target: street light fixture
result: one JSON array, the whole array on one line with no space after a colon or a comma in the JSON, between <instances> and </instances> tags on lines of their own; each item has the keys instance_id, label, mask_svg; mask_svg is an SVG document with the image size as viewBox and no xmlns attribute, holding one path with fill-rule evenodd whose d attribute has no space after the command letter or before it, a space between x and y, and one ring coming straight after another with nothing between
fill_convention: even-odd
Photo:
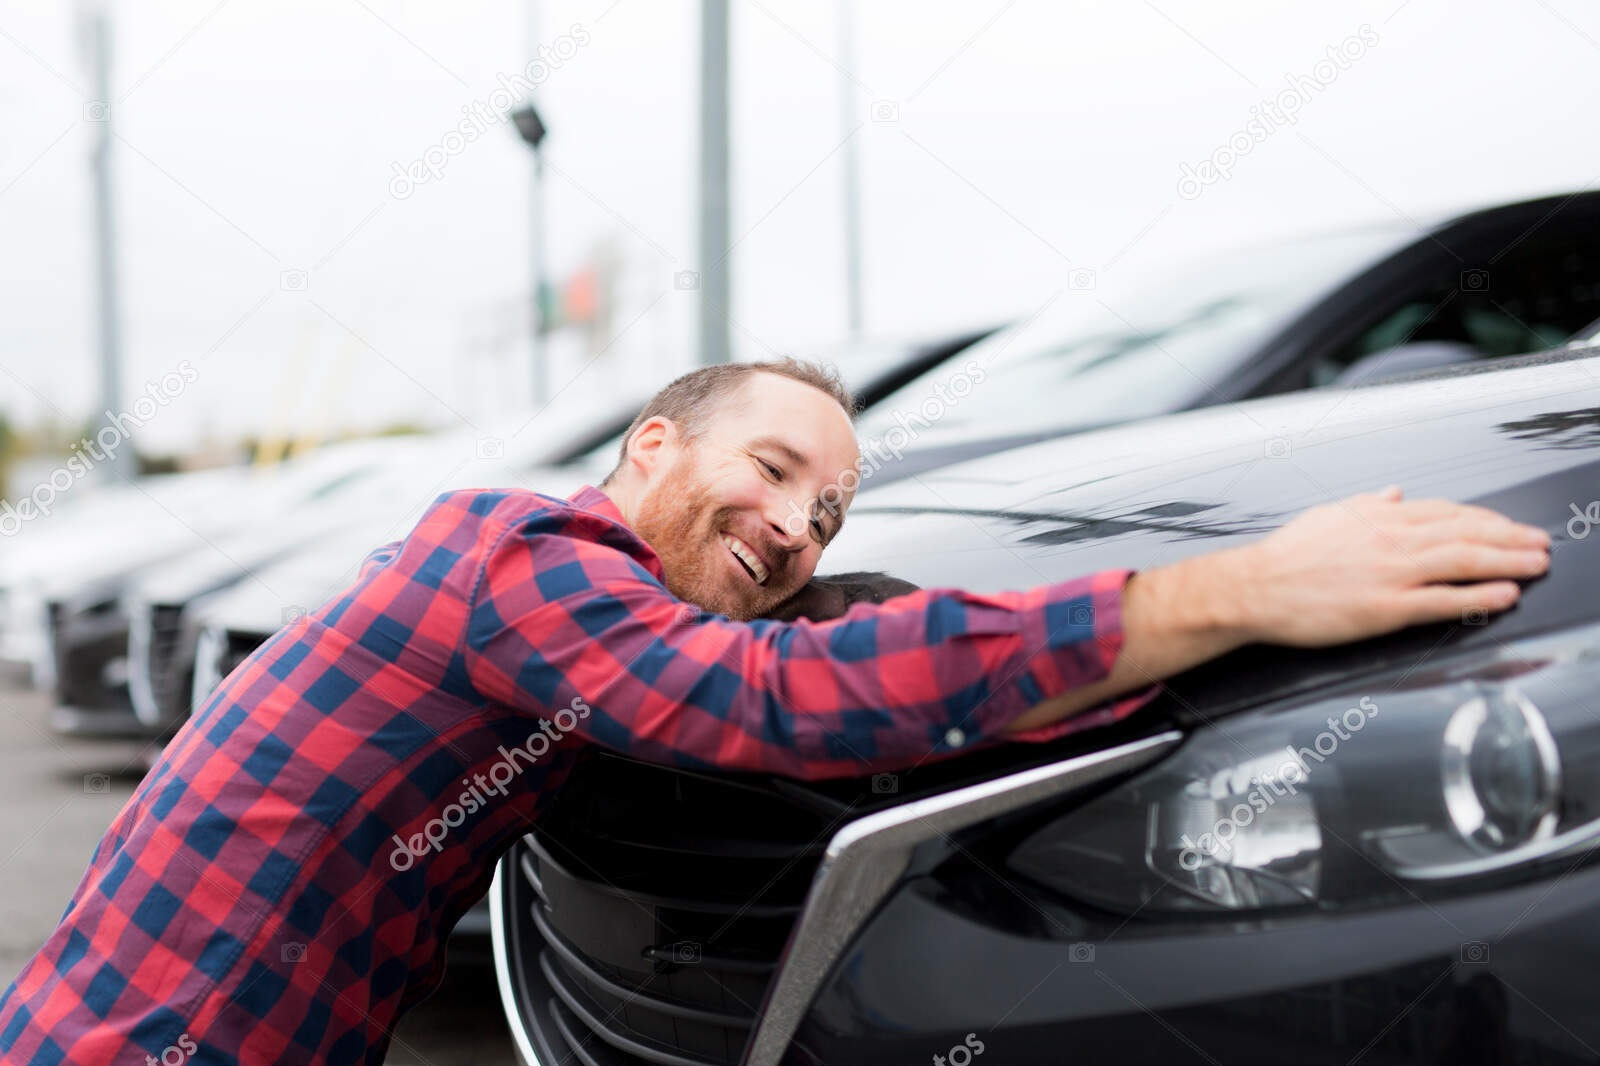
<instances>
[{"instance_id":1,"label":"street light fixture","mask_svg":"<svg viewBox=\"0 0 1600 1066\"><path fill-rule=\"evenodd\" d=\"M546 127L534 106L530 103L511 113L511 117L523 141L537 153L546 134Z\"/></svg>"}]
</instances>

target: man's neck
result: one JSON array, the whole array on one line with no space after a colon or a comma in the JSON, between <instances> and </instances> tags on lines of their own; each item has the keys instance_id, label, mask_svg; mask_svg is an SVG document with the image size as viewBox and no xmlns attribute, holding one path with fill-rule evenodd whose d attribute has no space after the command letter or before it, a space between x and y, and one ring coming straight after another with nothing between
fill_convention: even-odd
<instances>
[{"instance_id":1,"label":"man's neck","mask_svg":"<svg viewBox=\"0 0 1600 1066\"><path fill-rule=\"evenodd\" d=\"M624 523L631 528L636 528L637 503L634 492L626 485L617 480L613 480L595 487L609 498L620 514Z\"/></svg>"}]
</instances>

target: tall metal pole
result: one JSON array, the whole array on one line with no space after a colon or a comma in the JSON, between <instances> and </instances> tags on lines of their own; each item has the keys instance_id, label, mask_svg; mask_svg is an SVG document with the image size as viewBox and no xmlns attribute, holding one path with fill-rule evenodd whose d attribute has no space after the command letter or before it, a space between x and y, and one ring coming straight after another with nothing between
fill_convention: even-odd
<instances>
[{"instance_id":1,"label":"tall metal pole","mask_svg":"<svg viewBox=\"0 0 1600 1066\"><path fill-rule=\"evenodd\" d=\"M698 338L701 362L708 365L728 362L731 357L729 313L731 309L731 265L728 260L731 241L729 178L729 0L702 0L700 111L700 157L698 258L701 265Z\"/></svg>"},{"instance_id":2,"label":"tall metal pole","mask_svg":"<svg viewBox=\"0 0 1600 1066\"><path fill-rule=\"evenodd\" d=\"M84 105L84 115L96 128L91 160L96 252L96 283L98 302L101 401L105 412L116 413L121 404L121 361L113 185L111 152L113 137L109 67L111 46L110 21L103 7L98 4L80 14L92 77L93 99ZM136 471L132 441L121 440L99 465L107 479L131 480Z\"/></svg>"},{"instance_id":3,"label":"tall metal pole","mask_svg":"<svg viewBox=\"0 0 1600 1066\"><path fill-rule=\"evenodd\" d=\"M534 405L541 408L547 401L549 394L548 346L545 319L545 291L547 286L546 235L544 212L544 173L542 161L542 149L534 149L534 174L530 212L532 220L532 265L534 290L533 327L533 343Z\"/></svg>"},{"instance_id":4,"label":"tall metal pole","mask_svg":"<svg viewBox=\"0 0 1600 1066\"><path fill-rule=\"evenodd\" d=\"M861 338L863 318L861 291L860 174L859 142L851 133L858 122L861 111L857 87L853 79L857 62L855 45L854 6L852 0L838 0L838 44L843 72L839 78L840 131L844 138L843 157L843 212L847 334L852 340Z\"/></svg>"},{"instance_id":5,"label":"tall metal pole","mask_svg":"<svg viewBox=\"0 0 1600 1066\"><path fill-rule=\"evenodd\" d=\"M531 345L533 384L533 403L536 409L547 403L549 375L546 327L544 314L546 279L546 236L544 220L544 176L541 150L536 144L533 149L534 165L530 195L531 255L532 280ZM529 61L537 55L539 22L538 12L539 0L527 0L527 53ZM534 94L530 91L527 104L534 104Z\"/></svg>"}]
</instances>

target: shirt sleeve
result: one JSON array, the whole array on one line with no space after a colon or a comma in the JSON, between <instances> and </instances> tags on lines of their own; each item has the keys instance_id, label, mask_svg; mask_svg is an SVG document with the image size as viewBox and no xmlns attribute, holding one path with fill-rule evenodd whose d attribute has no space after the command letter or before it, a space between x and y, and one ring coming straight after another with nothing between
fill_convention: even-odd
<instances>
[{"instance_id":1,"label":"shirt sleeve","mask_svg":"<svg viewBox=\"0 0 1600 1066\"><path fill-rule=\"evenodd\" d=\"M486 697L545 717L569 707L584 739L640 759L682 766L763 772L813 779L901 769L1001 738L1006 725L1041 700L1106 677L1122 647L1121 594L1131 570L1107 570L1027 590L983 595L954 589L925 589L878 604L856 604L842 617L825 622L733 621L680 600L619 544L632 533L597 514L549 509L526 517L496 537L486 551L469 602L465 651L468 676ZM1121 717L1153 696L1153 689L1086 714ZM1047 740L1066 733L1076 718L1008 739Z\"/></svg>"}]
</instances>

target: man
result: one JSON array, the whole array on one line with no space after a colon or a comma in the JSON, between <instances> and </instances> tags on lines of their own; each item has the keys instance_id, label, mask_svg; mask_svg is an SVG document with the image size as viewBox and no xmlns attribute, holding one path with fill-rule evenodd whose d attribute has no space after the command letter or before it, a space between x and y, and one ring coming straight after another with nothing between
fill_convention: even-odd
<instances>
[{"instance_id":1,"label":"man","mask_svg":"<svg viewBox=\"0 0 1600 1066\"><path fill-rule=\"evenodd\" d=\"M434 989L445 967L441 946L457 919L487 887L496 860L531 823L590 744L673 764L820 777L892 770L1008 738L1036 741L1124 715L1157 693L1159 679L1250 641L1324 645L1516 601L1517 583L1546 569L1548 537L1489 511L1438 501L1402 502L1396 489L1313 509L1257 543L1136 574L1120 569L1015 593L916 590L881 603L833 604L833 621L778 622L761 616L790 611L846 517L857 462L848 395L830 374L791 361L704 369L673 382L640 413L610 477L563 500L518 490L453 492L440 497L408 536L369 555L352 587L268 640L195 712L108 830L57 929L0 1002L0 1054L5 1062L380 1063L397 1019Z\"/></svg>"}]
</instances>

